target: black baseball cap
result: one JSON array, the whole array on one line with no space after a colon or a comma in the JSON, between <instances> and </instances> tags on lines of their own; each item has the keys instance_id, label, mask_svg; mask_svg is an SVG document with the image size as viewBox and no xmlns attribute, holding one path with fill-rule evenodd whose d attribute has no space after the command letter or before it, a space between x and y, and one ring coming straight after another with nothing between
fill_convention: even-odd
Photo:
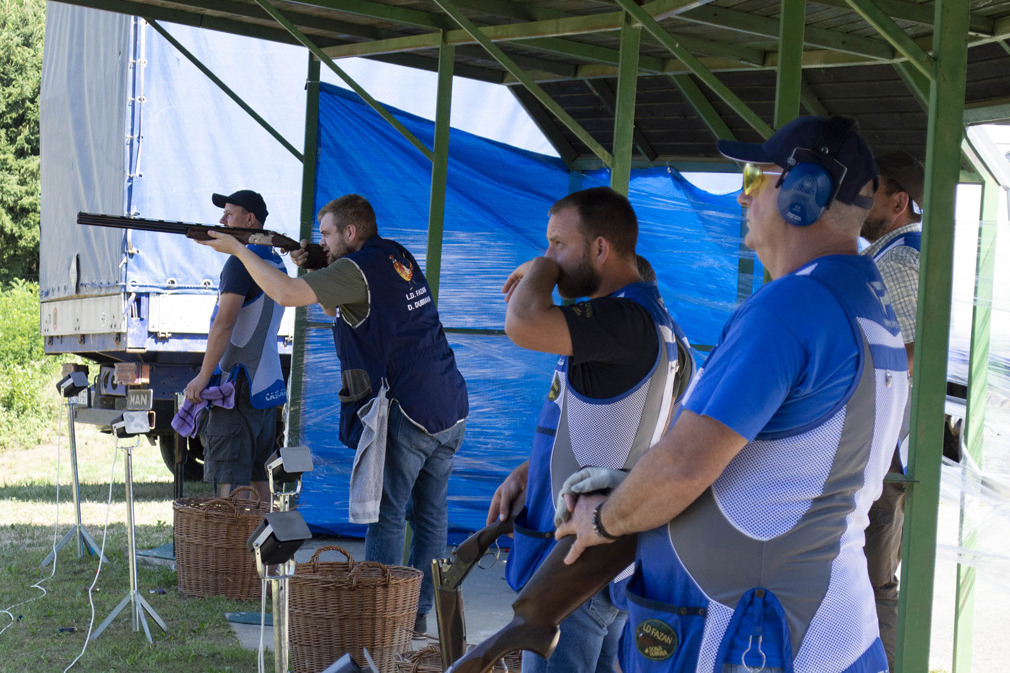
<instances>
[{"instance_id":1,"label":"black baseball cap","mask_svg":"<svg viewBox=\"0 0 1010 673\"><path fill-rule=\"evenodd\" d=\"M226 204L230 203L241 207L254 214L261 224L265 223L268 213L264 200L260 194L251 190L240 190L226 196L215 192L212 196L212 201L215 206L223 208Z\"/></svg>"},{"instance_id":2,"label":"black baseball cap","mask_svg":"<svg viewBox=\"0 0 1010 673\"><path fill-rule=\"evenodd\" d=\"M859 193L867 182L873 181L875 189L878 181L878 171L872 152L866 142L855 130L855 120L838 117L803 116L789 122L762 144L723 140L717 141L718 151L728 158L738 161L759 164L776 164L784 168L790 168L796 163L803 163L802 159L796 161L797 156L817 157L809 160L822 161L832 165L826 167L837 181L835 198L842 202L868 208L864 197L859 197ZM833 166L840 168L837 172L832 170Z\"/></svg>"},{"instance_id":3,"label":"black baseball cap","mask_svg":"<svg viewBox=\"0 0 1010 673\"><path fill-rule=\"evenodd\" d=\"M907 192L921 212L924 195L924 164L904 149L883 155L877 159L877 165L881 176L888 178L899 186L901 190Z\"/></svg>"}]
</instances>

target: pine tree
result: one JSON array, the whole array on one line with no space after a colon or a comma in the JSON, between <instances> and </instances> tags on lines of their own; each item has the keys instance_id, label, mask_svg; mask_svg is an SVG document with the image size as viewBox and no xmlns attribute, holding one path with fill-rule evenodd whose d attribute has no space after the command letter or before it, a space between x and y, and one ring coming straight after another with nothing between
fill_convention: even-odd
<instances>
[{"instance_id":1,"label":"pine tree","mask_svg":"<svg viewBox=\"0 0 1010 673\"><path fill-rule=\"evenodd\" d=\"M45 11L45 0L0 0L0 283L16 278L37 281L40 213L40 147L39 108Z\"/></svg>"}]
</instances>

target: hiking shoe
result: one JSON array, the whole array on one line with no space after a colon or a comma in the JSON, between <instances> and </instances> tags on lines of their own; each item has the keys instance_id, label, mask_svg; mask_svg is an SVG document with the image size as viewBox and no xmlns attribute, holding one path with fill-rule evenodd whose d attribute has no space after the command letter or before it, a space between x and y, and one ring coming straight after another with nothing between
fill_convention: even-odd
<instances>
[{"instance_id":1,"label":"hiking shoe","mask_svg":"<svg viewBox=\"0 0 1010 673\"><path fill-rule=\"evenodd\" d=\"M417 640L425 638L427 635L427 615L418 613L416 617L413 629L413 639Z\"/></svg>"}]
</instances>

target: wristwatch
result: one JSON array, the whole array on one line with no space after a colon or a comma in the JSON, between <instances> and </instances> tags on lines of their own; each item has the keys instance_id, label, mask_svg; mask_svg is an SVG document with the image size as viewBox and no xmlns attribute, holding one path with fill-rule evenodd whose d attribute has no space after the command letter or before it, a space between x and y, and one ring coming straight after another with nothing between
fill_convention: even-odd
<instances>
[{"instance_id":1,"label":"wristwatch","mask_svg":"<svg viewBox=\"0 0 1010 673\"><path fill-rule=\"evenodd\" d=\"M612 540L618 539L618 536L611 535L603 526L601 519L601 509L604 503L602 502L593 510L592 520L593 530L596 535L605 539Z\"/></svg>"}]
</instances>

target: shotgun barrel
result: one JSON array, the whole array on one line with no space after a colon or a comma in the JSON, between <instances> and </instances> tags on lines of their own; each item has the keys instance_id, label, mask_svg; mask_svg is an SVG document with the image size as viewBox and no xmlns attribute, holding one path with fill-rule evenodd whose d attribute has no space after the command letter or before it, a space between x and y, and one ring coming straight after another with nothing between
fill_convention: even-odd
<instances>
[{"instance_id":1,"label":"shotgun barrel","mask_svg":"<svg viewBox=\"0 0 1010 673\"><path fill-rule=\"evenodd\" d=\"M195 240L212 240L209 231L215 231L233 236L243 243L275 247L287 253L302 248L299 242L278 232L262 229L217 226L202 224L107 215L79 212L76 223L84 225L139 230L182 235ZM305 266L309 269L321 268L327 265L326 254L319 244L311 243L306 248L309 256Z\"/></svg>"}]
</instances>

